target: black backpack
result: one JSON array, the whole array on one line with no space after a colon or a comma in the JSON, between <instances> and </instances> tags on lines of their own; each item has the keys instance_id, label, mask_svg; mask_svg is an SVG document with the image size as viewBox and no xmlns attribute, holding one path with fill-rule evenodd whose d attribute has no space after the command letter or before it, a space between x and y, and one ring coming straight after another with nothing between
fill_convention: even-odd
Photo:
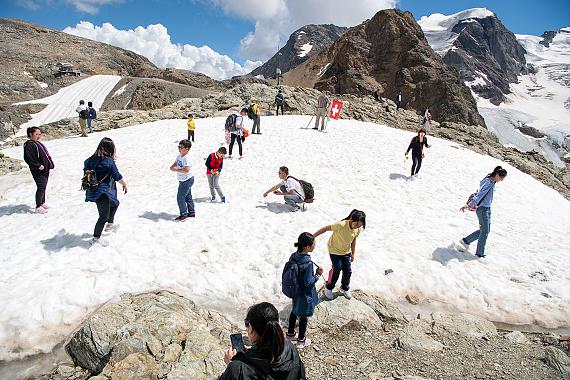
<instances>
[{"instance_id":1,"label":"black backpack","mask_svg":"<svg viewBox=\"0 0 570 380\"><path fill-rule=\"evenodd\" d=\"M95 191L98 187L109 175L108 173L98 182L96 173L94 169L88 169L83 176L81 182L81 186L80 190L87 191ZM96 168L101 162L101 161L94 167Z\"/></svg>"},{"instance_id":2,"label":"black backpack","mask_svg":"<svg viewBox=\"0 0 570 380\"><path fill-rule=\"evenodd\" d=\"M82 119L88 119L89 113L90 112L86 109L84 109L79 112L79 117Z\"/></svg>"},{"instance_id":3,"label":"black backpack","mask_svg":"<svg viewBox=\"0 0 570 380\"><path fill-rule=\"evenodd\" d=\"M247 111L247 115L249 119L254 119L255 115L253 108L253 104L249 106Z\"/></svg>"},{"instance_id":4,"label":"black backpack","mask_svg":"<svg viewBox=\"0 0 570 380\"><path fill-rule=\"evenodd\" d=\"M304 201L308 203L311 203L314 197L314 189L312 184L306 181L302 180L300 180L292 176L288 176L299 182L305 194L305 198Z\"/></svg>"},{"instance_id":5,"label":"black backpack","mask_svg":"<svg viewBox=\"0 0 570 380\"><path fill-rule=\"evenodd\" d=\"M237 116L236 114L232 114L228 116L225 122L225 130L228 132L233 132L237 130L236 124Z\"/></svg>"},{"instance_id":6,"label":"black backpack","mask_svg":"<svg viewBox=\"0 0 570 380\"><path fill-rule=\"evenodd\" d=\"M282 293L289 298L294 298L302 293L302 287L301 283L299 266L296 261L293 260L293 253L285 264L282 273Z\"/></svg>"},{"instance_id":7,"label":"black backpack","mask_svg":"<svg viewBox=\"0 0 570 380\"><path fill-rule=\"evenodd\" d=\"M275 99L275 103L278 105L283 105L284 101L284 97L282 93L280 93L276 95Z\"/></svg>"}]
</instances>

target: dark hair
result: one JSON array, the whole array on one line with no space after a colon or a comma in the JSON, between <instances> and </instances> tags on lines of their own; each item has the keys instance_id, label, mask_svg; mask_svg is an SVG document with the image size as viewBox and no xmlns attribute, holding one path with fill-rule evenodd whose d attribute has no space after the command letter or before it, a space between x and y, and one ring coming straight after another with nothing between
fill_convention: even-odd
<instances>
[{"instance_id":1,"label":"dark hair","mask_svg":"<svg viewBox=\"0 0 570 380\"><path fill-rule=\"evenodd\" d=\"M104 137L100 142L94 154L94 156L103 157L110 157L114 159L115 157L115 145L111 138Z\"/></svg>"},{"instance_id":2,"label":"dark hair","mask_svg":"<svg viewBox=\"0 0 570 380\"><path fill-rule=\"evenodd\" d=\"M93 104L90 100L88 103L89 108L90 107L94 106L93 105Z\"/></svg>"},{"instance_id":3,"label":"dark hair","mask_svg":"<svg viewBox=\"0 0 570 380\"><path fill-rule=\"evenodd\" d=\"M363 224L363 229L367 228L366 227L366 214L362 211L355 209L353 209L348 216L344 219L342 220L348 220L356 222L362 222Z\"/></svg>"},{"instance_id":4,"label":"dark hair","mask_svg":"<svg viewBox=\"0 0 570 380\"><path fill-rule=\"evenodd\" d=\"M248 109L246 108L242 108L240 112L240 113L244 112L242 113L247 113L248 111Z\"/></svg>"},{"instance_id":5,"label":"dark hair","mask_svg":"<svg viewBox=\"0 0 570 380\"><path fill-rule=\"evenodd\" d=\"M80 99L79 104L84 104L84 102L85 101L81 100Z\"/></svg>"},{"instance_id":6,"label":"dark hair","mask_svg":"<svg viewBox=\"0 0 570 380\"><path fill-rule=\"evenodd\" d=\"M227 154L227 150L226 148L222 146L222 148L221 146L218 150L218 153L223 154Z\"/></svg>"},{"instance_id":7,"label":"dark hair","mask_svg":"<svg viewBox=\"0 0 570 380\"><path fill-rule=\"evenodd\" d=\"M185 148L190 149L192 145L191 141L187 139L184 139L180 141L179 144L180 145L184 146Z\"/></svg>"},{"instance_id":8,"label":"dark hair","mask_svg":"<svg viewBox=\"0 0 570 380\"><path fill-rule=\"evenodd\" d=\"M188 118L193 118L193 114L188 114Z\"/></svg>"},{"instance_id":9,"label":"dark hair","mask_svg":"<svg viewBox=\"0 0 570 380\"><path fill-rule=\"evenodd\" d=\"M287 167L286 166L282 166L279 168L279 172L280 171L286 174L287 176L289 172L289 171Z\"/></svg>"},{"instance_id":10,"label":"dark hair","mask_svg":"<svg viewBox=\"0 0 570 380\"><path fill-rule=\"evenodd\" d=\"M299 235L298 240L294 245L297 249L298 252L302 252L303 248L308 247L309 247L313 244L315 239L313 235L308 232L304 232Z\"/></svg>"},{"instance_id":11,"label":"dark hair","mask_svg":"<svg viewBox=\"0 0 570 380\"><path fill-rule=\"evenodd\" d=\"M254 343L255 347L267 350L270 352L273 364L279 359L284 350L284 334L279 322L279 315L277 310L271 303L265 302L253 305L249 308L246 316L246 320L259 337Z\"/></svg>"},{"instance_id":12,"label":"dark hair","mask_svg":"<svg viewBox=\"0 0 570 380\"><path fill-rule=\"evenodd\" d=\"M417 135L419 138L420 133L422 133L426 134L425 128L424 130L423 128L419 130Z\"/></svg>"},{"instance_id":13,"label":"dark hair","mask_svg":"<svg viewBox=\"0 0 570 380\"><path fill-rule=\"evenodd\" d=\"M507 172L506 169L505 169L500 166L498 166L494 168L493 172L490 173L486 176L489 178L493 177L498 174L499 176L503 178L507 176Z\"/></svg>"},{"instance_id":14,"label":"dark hair","mask_svg":"<svg viewBox=\"0 0 570 380\"><path fill-rule=\"evenodd\" d=\"M36 130L40 130L40 132L41 132L40 128L35 126L31 126L33 127L28 127L26 131L28 137L31 138L31 136Z\"/></svg>"}]
</instances>

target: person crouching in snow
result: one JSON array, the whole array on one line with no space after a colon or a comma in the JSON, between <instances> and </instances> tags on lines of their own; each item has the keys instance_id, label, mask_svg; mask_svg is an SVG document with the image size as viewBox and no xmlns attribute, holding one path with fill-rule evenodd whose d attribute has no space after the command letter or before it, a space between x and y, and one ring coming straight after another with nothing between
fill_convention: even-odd
<instances>
[{"instance_id":1,"label":"person crouching in snow","mask_svg":"<svg viewBox=\"0 0 570 380\"><path fill-rule=\"evenodd\" d=\"M333 231L328 243L328 249L331 260L332 266L326 281L325 292L326 299L332 300L334 297L333 290L342 271L341 288L341 293L348 299L353 298L349 288L350 280L352 272L351 265L355 258L356 248L356 239L359 235L362 229L366 228L366 214L362 211L353 209L347 218L333 224L323 227L313 234L315 238L327 231Z\"/></svg>"},{"instance_id":2,"label":"person crouching in snow","mask_svg":"<svg viewBox=\"0 0 570 380\"><path fill-rule=\"evenodd\" d=\"M289 176L289 171L287 167L283 166L279 168L278 175L282 182L280 182L266 191L263 195L265 198L271 191L276 195L283 195L286 204L290 205L293 209L290 211L295 212L300 210L299 204L303 203L305 198L305 194L300 182Z\"/></svg>"},{"instance_id":3,"label":"person crouching in snow","mask_svg":"<svg viewBox=\"0 0 570 380\"><path fill-rule=\"evenodd\" d=\"M170 170L176 172L179 183L177 195L177 201L180 211L180 215L174 221L184 221L189 217L195 217L194 203L192 197L191 189L194 182L194 177L191 171L191 164L188 159L188 152L192 145L188 138L180 141L178 146L179 154L177 157L175 162L170 166Z\"/></svg>"},{"instance_id":4,"label":"person crouching in snow","mask_svg":"<svg viewBox=\"0 0 570 380\"><path fill-rule=\"evenodd\" d=\"M308 322L308 317L313 315L315 307L318 302L318 296L315 285L319 277L323 273L323 269L319 266L314 272L314 264L310 258L310 254L314 249L316 245L314 236L310 233L304 232L298 236L298 241L294 245L298 250L292 254L290 259L297 263L299 269L300 285L302 292L292 299L293 305L289 318L289 326L286 335L286 339L291 340L297 340L297 348L301 349L311 345L311 340L306 337L306 333ZM295 325L299 317L299 331L298 336L295 332Z\"/></svg>"}]
</instances>

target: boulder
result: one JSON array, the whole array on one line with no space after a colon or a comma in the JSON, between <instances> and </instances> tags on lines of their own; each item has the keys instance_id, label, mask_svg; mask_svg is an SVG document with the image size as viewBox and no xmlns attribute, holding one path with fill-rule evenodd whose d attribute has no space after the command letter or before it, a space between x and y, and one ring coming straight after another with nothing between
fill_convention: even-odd
<instances>
[{"instance_id":1,"label":"boulder","mask_svg":"<svg viewBox=\"0 0 570 380\"><path fill-rule=\"evenodd\" d=\"M337 296L333 301L325 300L322 295L320 302L315 309L315 312L311 319L310 328L315 329L324 329L341 328L358 329L362 327L367 328L382 328L382 321L372 308L360 301L354 298L349 300L343 296Z\"/></svg>"},{"instance_id":2,"label":"boulder","mask_svg":"<svg viewBox=\"0 0 570 380\"><path fill-rule=\"evenodd\" d=\"M528 344L529 342L528 338L521 332L519 331L513 331L505 335L506 339L513 343L520 344Z\"/></svg>"},{"instance_id":3,"label":"boulder","mask_svg":"<svg viewBox=\"0 0 570 380\"><path fill-rule=\"evenodd\" d=\"M108 376L115 380L130 380L134 379L141 380L155 380L157 377L159 369L155 360L151 355L140 352L138 353L131 354L113 365L109 364L103 369L103 374Z\"/></svg>"},{"instance_id":4,"label":"boulder","mask_svg":"<svg viewBox=\"0 0 570 380\"><path fill-rule=\"evenodd\" d=\"M552 346L550 346L545 349L545 356L544 360L549 366L555 369L564 375L570 375L570 359L564 352L557 348Z\"/></svg>"},{"instance_id":5,"label":"boulder","mask_svg":"<svg viewBox=\"0 0 570 380\"><path fill-rule=\"evenodd\" d=\"M438 333L442 330L453 333L466 338L488 338L498 335L495 325L491 322L479 317L467 314L449 314L436 312L431 314L427 319L431 325L431 328L434 333Z\"/></svg>"},{"instance_id":6,"label":"boulder","mask_svg":"<svg viewBox=\"0 0 570 380\"><path fill-rule=\"evenodd\" d=\"M422 320L413 320L402 332L396 341L396 346L402 350L411 351L419 351L436 352L441 350L445 347L443 344L429 337L425 332L427 324Z\"/></svg>"},{"instance_id":7,"label":"boulder","mask_svg":"<svg viewBox=\"0 0 570 380\"><path fill-rule=\"evenodd\" d=\"M384 321L399 322L404 323L409 321L402 312L397 307L393 305L381 296L377 295L370 295L363 291L355 290L353 293L354 298L365 303L367 305L372 308L377 315Z\"/></svg>"}]
</instances>

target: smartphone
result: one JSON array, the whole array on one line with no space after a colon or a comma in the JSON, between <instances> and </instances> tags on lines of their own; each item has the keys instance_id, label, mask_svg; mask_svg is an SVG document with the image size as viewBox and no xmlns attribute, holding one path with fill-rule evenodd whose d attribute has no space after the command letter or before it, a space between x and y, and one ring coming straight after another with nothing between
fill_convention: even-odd
<instances>
[{"instance_id":1,"label":"smartphone","mask_svg":"<svg viewBox=\"0 0 570 380\"><path fill-rule=\"evenodd\" d=\"M243 340L241 333L236 333L230 335L231 344L232 348L239 352L245 353L245 348Z\"/></svg>"}]
</instances>

